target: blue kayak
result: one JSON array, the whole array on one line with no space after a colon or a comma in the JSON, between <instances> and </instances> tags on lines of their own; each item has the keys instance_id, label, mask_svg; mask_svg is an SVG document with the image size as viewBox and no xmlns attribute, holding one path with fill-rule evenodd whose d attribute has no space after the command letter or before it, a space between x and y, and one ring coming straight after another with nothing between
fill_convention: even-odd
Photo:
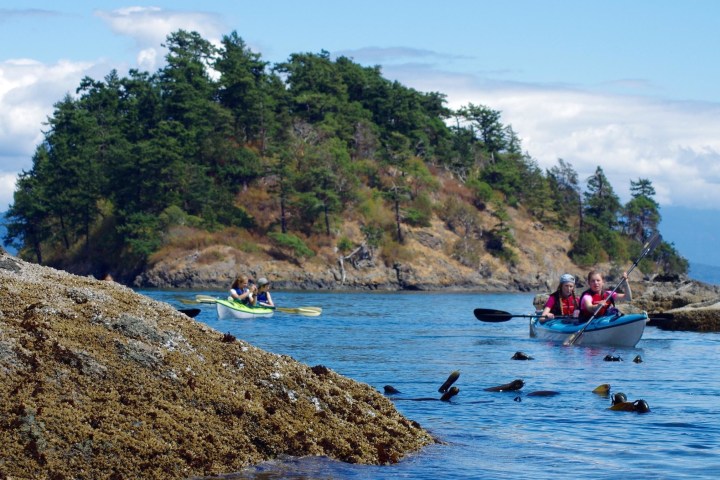
<instances>
[{"instance_id":1,"label":"blue kayak","mask_svg":"<svg viewBox=\"0 0 720 480\"><path fill-rule=\"evenodd\" d=\"M618 313L594 318L574 344L579 345L602 345L628 347L634 347L639 341L642 336L648 317L646 312L627 314ZM531 317L530 322L530 337L559 342L564 342L569 336L578 332L584 327L586 323L581 323L565 318L548 320L541 323L539 317Z\"/></svg>"}]
</instances>

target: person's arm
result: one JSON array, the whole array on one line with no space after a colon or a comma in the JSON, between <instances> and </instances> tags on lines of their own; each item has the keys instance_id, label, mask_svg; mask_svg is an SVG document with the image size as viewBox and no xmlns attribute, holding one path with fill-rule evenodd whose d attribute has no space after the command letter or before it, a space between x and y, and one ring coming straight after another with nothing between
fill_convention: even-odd
<instances>
[{"instance_id":1,"label":"person's arm","mask_svg":"<svg viewBox=\"0 0 720 480\"><path fill-rule=\"evenodd\" d=\"M628 302L632 301L632 293L630 288L628 275L626 271L623 273L624 283L623 293L616 293L615 296L616 299Z\"/></svg>"},{"instance_id":2,"label":"person's arm","mask_svg":"<svg viewBox=\"0 0 720 480\"><path fill-rule=\"evenodd\" d=\"M632 301L632 294L630 286L628 282L626 280L625 287L625 301L629 302Z\"/></svg>"},{"instance_id":3,"label":"person's arm","mask_svg":"<svg viewBox=\"0 0 720 480\"><path fill-rule=\"evenodd\" d=\"M257 287L253 286L249 289L246 303L252 306L255 306L257 302Z\"/></svg>"},{"instance_id":4,"label":"person's arm","mask_svg":"<svg viewBox=\"0 0 720 480\"><path fill-rule=\"evenodd\" d=\"M237 301L242 301L246 298L251 298L251 293L249 289L246 290L241 293L238 293L236 289L231 289L230 292L232 298Z\"/></svg>"},{"instance_id":5,"label":"person's arm","mask_svg":"<svg viewBox=\"0 0 720 480\"><path fill-rule=\"evenodd\" d=\"M266 298L266 305L272 307L274 307L275 306L273 300L272 300L270 292L268 292L270 291L266 292L267 297Z\"/></svg>"},{"instance_id":6,"label":"person's arm","mask_svg":"<svg viewBox=\"0 0 720 480\"><path fill-rule=\"evenodd\" d=\"M574 304L575 306L571 316L574 318L578 318L580 314L581 307L579 299L573 294L574 299Z\"/></svg>"},{"instance_id":7,"label":"person's arm","mask_svg":"<svg viewBox=\"0 0 720 480\"><path fill-rule=\"evenodd\" d=\"M551 295L546 302L546 303L540 317L540 322L543 323L546 321L554 318L554 314L550 312L554 304L554 297Z\"/></svg>"}]
</instances>

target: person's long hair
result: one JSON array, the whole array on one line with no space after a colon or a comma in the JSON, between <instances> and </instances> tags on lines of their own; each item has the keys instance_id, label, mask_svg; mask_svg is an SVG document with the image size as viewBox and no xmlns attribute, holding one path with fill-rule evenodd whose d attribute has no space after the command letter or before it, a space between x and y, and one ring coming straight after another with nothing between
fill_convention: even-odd
<instances>
[{"instance_id":1,"label":"person's long hair","mask_svg":"<svg viewBox=\"0 0 720 480\"><path fill-rule=\"evenodd\" d=\"M233 289L237 290L240 286L241 285L248 282L248 277L244 275L238 275L231 286L231 289Z\"/></svg>"}]
</instances>

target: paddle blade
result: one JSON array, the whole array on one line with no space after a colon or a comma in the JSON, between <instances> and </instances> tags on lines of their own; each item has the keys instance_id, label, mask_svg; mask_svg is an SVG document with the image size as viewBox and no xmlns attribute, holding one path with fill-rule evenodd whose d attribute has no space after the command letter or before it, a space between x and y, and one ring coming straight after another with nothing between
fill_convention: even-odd
<instances>
[{"instance_id":1,"label":"paddle blade","mask_svg":"<svg viewBox=\"0 0 720 480\"><path fill-rule=\"evenodd\" d=\"M484 309L478 308L474 310L474 314L477 319L481 321L494 323L499 322L504 322L509 320L514 316L508 312L490 309Z\"/></svg>"},{"instance_id":2,"label":"paddle blade","mask_svg":"<svg viewBox=\"0 0 720 480\"><path fill-rule=\"evenodd\" d=\"M178 301L183 304L195 304L200 303L196 300L193 300L189 299L179 298Z\"/></svg>"},{"instance_id":3,"label":"paddle blade","mask_svg":"<svg viewBox=\"0 0 720 480\"><path fill-rule=\"evenodd\" d=\"M574 345L576 341L580 338L583 332L583 330L574 333L568 336L563 343L564 346L569 346Z\"/></svg>"},{"instance_id":4,"label":"paddle blade","mask_svg":"<svg viewBox=\"0 0 720 480\"><path fill-rule=\"evenodd\" d=\"M276 307L275 310L286 313L299 315L304 316L318 316L322 313L322 309L318 307L296 307L292 308L284 307Z\"/></svg>"},{"instance_id":5,"label":"paddle blade","mask_svg":"<svg viewBox=\"0 0 720 480\"><path fill-rule=\"evenodd\" d=\"M216 303L218 299L217 298L206 295L196 295L196 301L200 303Z\"/></svg>"},{"instance_id":6,"label":"paddle blade","mask_svg":"<svg viewBox=\"0 0 720 480\"><path fill-rule=\"evenodd\" d=\"M301 308L304 310L309 310L307 311L313 310L319 313L322 313L322 307L298 307Z\"/></svg>"},{"instance_id":7,"label":"paddle blade","mask_svg":"<svg viewBox=\"0 0 720 480\"><path fill-rule=\"evenodd\" d=\"M655 233L646 243L640 256L643 257L654 250L662 241L662 237L659 233Z\"/></svg>"}]
</instances>

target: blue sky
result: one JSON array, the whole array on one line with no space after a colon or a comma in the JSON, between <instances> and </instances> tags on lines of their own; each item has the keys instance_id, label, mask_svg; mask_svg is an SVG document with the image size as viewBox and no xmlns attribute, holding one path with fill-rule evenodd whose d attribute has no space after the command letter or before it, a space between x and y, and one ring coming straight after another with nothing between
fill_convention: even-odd
<instances>
[{"instance_id":1,"label":"blue sky","mask_svg":"<svg viewBox=\"0 0 720 480\"><path fill-rule=\"evenodd\" d=\"M385 76L422 91L438 91L447 95L448 105L455 108L472 102L502 111L502 122L513 126L526 150L543 168L551 168L560 157L571 164L584 180L600 165L623 202L629 200L629 181L647 177L653 183L664 219L660 231L692 262L720 265L720 249L712 248L720 239L720 127L720 53L717 21L720 16L720 2L709 0L670 1L666 0L543 0L457 0L453 2L367 0L362 2L322 1L203 1L161 0L150 2L4 0L0 6L0 212L11 202L16 174L31 167L31 156L42 136L43 122L66 92L73 93L83 75L101 79L114 67L123 76L130 67L156 71L165 56L161 44L168 33L180 28L198 31L205 39L216 40L235 29L251 48L271 63L285 61L291 53L328 51L333 55L344 54L365 65L380 65Z\"/></svg>"}]
</instances>

